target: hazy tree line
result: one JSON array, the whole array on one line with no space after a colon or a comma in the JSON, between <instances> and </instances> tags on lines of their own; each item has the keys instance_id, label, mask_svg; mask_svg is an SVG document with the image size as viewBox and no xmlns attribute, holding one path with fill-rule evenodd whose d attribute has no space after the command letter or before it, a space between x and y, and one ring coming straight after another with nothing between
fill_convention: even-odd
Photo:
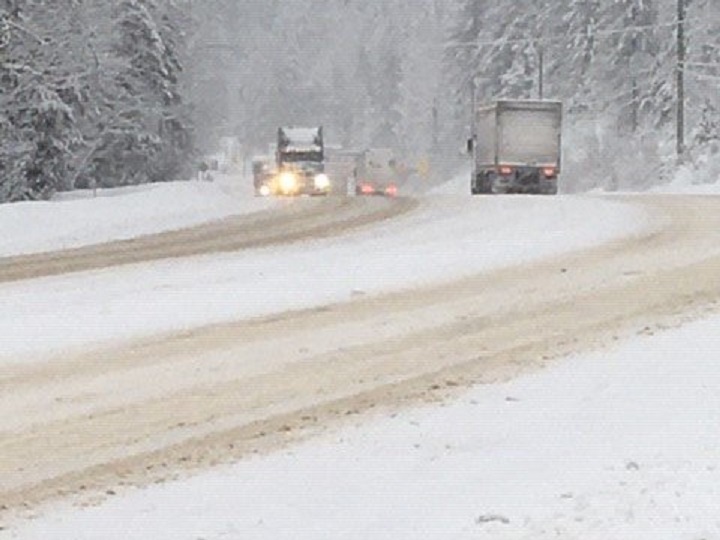
<instances>
[{"instance_id":1,"label":"hazy tree line","mask_svg":"<svg viewBox=\"0 0 720 540\"><path fill-rule=\"evenodd\" d=\"M284 124L323 125L332 144L361 148L372 145L393 147L412 156L423 156L433 149L433 108L440 105L446 21L449 15L448 0L379 1L355 0L294 0L289 2L267 1L206 0L195 4L193 13L199 27L191 65L195 102L199 116L204 119L198 139L201 145L212 145L219 134L234 134L257 151L263 151L273 139L277 127Z\"/></svg>"},{"instance_id":2,"label":"hazy tree line","mask_svg":"<svg viewBox=\"0 0 720 540\"><path fill-rule=\"evenodd\" d=\"M365 0L295 0L291 2L239 2L232 0L208 0L201 4L206 27L198 36L206 41L204 61L193 64L207 66L197 80L207 88L197 96L198 106L216 121L205 124L209 129L235 133L260 150L271 140L276 126L285 123L324 124L333 141L352 147L392 146L411 160L429 156L437 172L446 173L464 162L459 157L469 132L471 95L479 102L505 97L539 98L542 77L543 97L563 100L566 112L566 177L574 189L640 187L669 178L676 166L677 0L562 0L546 3L529 0L400 0L369 2ZM720 11L715 0L686 0L686 161L699 162L717 147L720 103ZM212 133L205 133L202 140L213 141Z\"/></svg>"},{"instance_id":3,"label":"hazy tree line","mask_svg":"<svg viewBox=\"0 0 720 540\"><path fill-rule=\"evenodd\" d=\"M250 152L264 152L280 124L324 125L331 143L349 147L392 146L410 162L429 157L436 171L444 173L462 163L460 153L469 131L471 101L540 96L563 100L566 105L566 171L575 188L643 186L671 173L675 163L674 143L676 114L677 0L560 0L550 3L522 0L0 0L0 201L44 197L55 191L94 185L111 186L188 177L200 154L215 151L221 136L236 136ZM717 150L720 101L720 11L715 0L687 0L687 161L697 161Z\"/></svg>"}]
</instances>

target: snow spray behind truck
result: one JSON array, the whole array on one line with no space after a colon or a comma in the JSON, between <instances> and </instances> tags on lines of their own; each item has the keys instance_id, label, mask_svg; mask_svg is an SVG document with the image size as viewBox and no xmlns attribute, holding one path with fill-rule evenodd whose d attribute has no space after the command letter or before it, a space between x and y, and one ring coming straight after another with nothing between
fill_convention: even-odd
<instances>
[{"instance_id":1,"label":"snow spray behind truck","mask_svg":"<svg viewBox=\"0 0 720 540\"><path fill-rule=\"evenodd\" d=\"M524 193L557 194L561 163L562 125L562 103L554 101L534 101L504 100L478 109L474 114L474 137L468 143L473 156L473 167L471 181L471 191L472 195L488 193Z\"/></svg>"},{"instance_id":2,"label":"snow spray behind truck","mask_svg":"<svg viewBox=\"0 0 720 540\"><path fill-rule=\"evenodd\" d=\"M323 133L323 127L312 128L298 127L280 127L278 131L276 158L277 168L277 175L276 185L274 190L275 194L288 196L301 195L326 195L330 193L332 185L329 178L325 172L325 163Z\"/></svg>"}]
</instances>

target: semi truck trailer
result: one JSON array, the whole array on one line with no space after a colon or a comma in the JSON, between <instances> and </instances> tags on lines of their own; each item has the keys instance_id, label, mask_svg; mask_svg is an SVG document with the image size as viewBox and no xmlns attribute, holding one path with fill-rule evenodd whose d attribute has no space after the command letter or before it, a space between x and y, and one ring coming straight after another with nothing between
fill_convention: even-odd
<instances>
[{"instance_id":1,"label":"semi truck trailer","mask_svg":"<svg viewBox=\"0 0 720 540\"><path fill-rule=\"evenodd\" d=\"M562 152L562 103L555 101L503 100L478 108L474 113L473 136L467 144L473 158L471 190L472 195L511 193L558 194Z\"/></svg>"}]
</instances>

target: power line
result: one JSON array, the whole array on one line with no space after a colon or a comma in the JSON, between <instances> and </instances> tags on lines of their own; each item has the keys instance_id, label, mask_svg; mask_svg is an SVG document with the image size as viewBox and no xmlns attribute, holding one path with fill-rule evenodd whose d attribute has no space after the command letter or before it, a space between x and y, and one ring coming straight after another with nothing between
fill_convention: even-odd
<instances>
[{"instance_id":1,"label":"power line","mask_svg":"<svg viewBox=\"0 0 720 540\"><path fill-rule=\"evenodd\" d=\"M522 43L547 43L567 41L569 38L580 37L592 38L599 37L606 37L633 32L642 32L658 29L671 29L678 26L678 21L664 23L659 23L648 25L638 25L612 30L604 30L584 31L571 34L563 34L563 36L530 38L497 38L493 40L451 43L446 45L446 49L459 48L478 48L484 46L500 45ZM689 22L701 22L701 19L689 21L685 19L685 25Z\"/></svg>"},{"instance_id":2,"label":"power line","mask_svg":"<svg viewBox=\"0 0 720 540\"><path fill-rule=\"evenodd\" d=\"M696 71L692 70L686 70L686 72L692 74L694 78L698 80L709 81L720 81L720 75L714 75L706 73Z\"/></svg>"},{"instance_id":3,"label":"power line","mask_svg":"<svg viewBox=\"0 0 720 540\"><path fill-rule=\"evenodd\" d=\"M677 71L676 94L676 151L678 162L682 164L685 154L685 95L686 45L685 31L686 21L686 0L677 0Z\"/></svg>"},{"instance_id":4,"label":"power line","mask_svg":"<svg viewBox=\"0 0 720 540\"><path fill-rule=\"evenodd\" d=\"M711 69L716 68L720 68L720 63L698 62L686 62L685 66L689 66L705 68Z\"/></svg>"}]
</instances>

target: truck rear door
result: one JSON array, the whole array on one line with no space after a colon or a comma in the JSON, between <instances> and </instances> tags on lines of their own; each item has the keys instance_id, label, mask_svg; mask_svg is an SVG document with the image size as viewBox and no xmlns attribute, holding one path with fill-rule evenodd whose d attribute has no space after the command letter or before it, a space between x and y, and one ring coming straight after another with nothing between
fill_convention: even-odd
<instances>
[{"instance_id":1,"label":"truck rear door","mask_svg":"<svg viewBox=\"0 0 720 540\"><path fill-rule=\"evenodd\" d=\"M498 115L498 162L513 165L519 165L538 166L551 165L559 167L560 163L561 125L561 113L560 104L539 102L535 104L503 104Z\"/></svg>"}]
</instances>

